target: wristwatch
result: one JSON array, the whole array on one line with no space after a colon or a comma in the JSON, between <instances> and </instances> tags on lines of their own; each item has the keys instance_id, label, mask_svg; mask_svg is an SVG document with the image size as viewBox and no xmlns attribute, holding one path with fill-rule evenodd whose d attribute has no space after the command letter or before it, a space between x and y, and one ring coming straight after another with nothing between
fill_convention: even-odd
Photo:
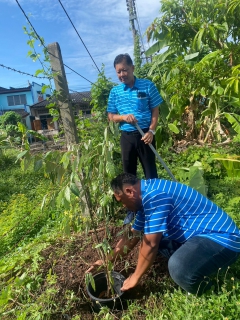
<instances>
[{"instance_id":1,"label":"wristwatch","mask_svg":"<svg viewBox=\"0 0 240 320\"><path fill-rule=\"evenodd\" d=\"M149 133L150 131L154 136L156 132L153 130L149 129Z\"/></svg>"}]
</instances>

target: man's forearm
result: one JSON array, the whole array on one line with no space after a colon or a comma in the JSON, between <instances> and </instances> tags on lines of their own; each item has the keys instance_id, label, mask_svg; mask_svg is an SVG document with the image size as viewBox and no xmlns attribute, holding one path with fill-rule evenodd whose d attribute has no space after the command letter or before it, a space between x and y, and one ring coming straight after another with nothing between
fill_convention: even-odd
<instances>
[{"instance_id":1,"label":"man's forearm","mask_svg":"<svg viewBox=\"0 0 240 320\"><path fill-rule=\"evenodd\" d=\"M158 251L158 247L157 246L153 248L149 246L143 246L142 243L140 249L139 253L137 266L135 270L134 274L138 280L142 277L142 275L146 273L147 271L152 265L156 257Z\"/></svg>"},{"instance_id":2,"label":"man's forearm","mask_svg":"<svg viewBox=\"0 0 240 320\"><path fill-rule=\"evenodd\" d=\"M136 277L137 281L141 278L144 273L151 267L155 259L157 254L160 241L161 241L162 235L163 234L160 233L156 234L144 235L143 238L142 242L140 246L139 255L136 269L134 273L134 277Z\"/></svg>"},{"instance_id":3,"label":"man's forearm","mask_svg":"<svg viewBox=\"0 0 240 320\"><path fill-rule=\"evenodd\" d=\"M157 107L153 109L152 108L152 112L151 123L149 127L149 129L154 130L155 132L158 123L159 111L159 107Z\"/></svg>"},{"instance_id":4,"label":"man's forearm","mask_svg":"<svg viewBox=\"0 0 240 320\"><path fill-rule=\"evenodd\" d=\"M116 123L125 121L124 120L124 116L122 115L110 113L108 113L108 118L111 122L112 121Z\"/></svg>"}]
</instances>

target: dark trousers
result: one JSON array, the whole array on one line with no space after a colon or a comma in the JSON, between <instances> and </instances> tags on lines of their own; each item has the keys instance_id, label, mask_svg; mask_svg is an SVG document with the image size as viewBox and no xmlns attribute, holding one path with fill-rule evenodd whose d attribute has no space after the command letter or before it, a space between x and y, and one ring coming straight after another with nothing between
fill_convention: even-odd
<instances>
[{"instance_id":1,"label":"dark trousers","mask_svg":"<svg viewBox=\"0 0 240 320\"><path fill-rule=\"evenodd\" d=\"M157 178L157 172L155 159L155 155L148 145L144 143L141 139L142 138L141 134L137 131L129 132L122 131L120 140L122 157L123 169L125 173L130 173L136 176L137 170L137 160L138 158L143 168L144 174L146 179ZM152 145L155 147L155 139L153 139ZM147 132L149 129L143 129L143 132Z\"/></svg>"},{"instance_id":2,"label":"dark trousers","mask_svg":"<svg viewBox=\"0 0 240 320\"><path fill-rule=\"evenodd\" d=\"M239 253L231 250L207 238L196 236L188 240L182 245L173 241L163 238L159 246L159 253L168 258L168 267L170 275L174 281L176 283L185 290L190 293L201 295L205 291L211 288L212 284L211 277L217 275L220 269L226 269L238 259Z\"/></svg>"}]
</instances>

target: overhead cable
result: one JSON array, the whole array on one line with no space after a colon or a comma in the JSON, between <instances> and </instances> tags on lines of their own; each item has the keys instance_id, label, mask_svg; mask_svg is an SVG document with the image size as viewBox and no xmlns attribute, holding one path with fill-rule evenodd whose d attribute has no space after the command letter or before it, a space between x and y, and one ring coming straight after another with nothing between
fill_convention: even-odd
<instances>
[{"instance_id":1,"label":"overhead cable","mask_svg":"<svg viewBox=\"0 0 240 320\"><path fill-rule=\"evenodd\" d=\"M17 72L21 74L23 74L33 77L40 79L52 79L52 77L48 76L50 77L41 77L35 76L25 72L14 69L15 68L8 67L2 64L0 64L0 66L8 69L12 71ZM84 94L80 92L75 90L70 89L68 90L79 94L85 98L88 99L90 98L84 95Z\"/></svg>"},{"instance_id":2,"label":"overhead cable","mask_svg":"<svg viewBox=\"0 0 240 320\"><path fill-rule=\"evenodd\" d=\"M63 9L72 25L78 36L84 46L92 60L96 67L99 73L100 73L100 71L98 67L93 58L84 42L81 37L75 26L72 21L63 5L61 1L59 0L58 0Z\"/></svg>"},{"instance_id":3,"label":"overhead cable","mask_svg":"<svg viewBox=\"0 0 240 320\"><path fill-rule=\"evenodd\" d=\"M6 68L15 72L19 72L18 73L27 75L33 77L41 79L48 79L52 77L41 77L37 76L21 71L15 69L4 65L2 64L0 64L1 67Z\"/></svg>"},{"instance_id":4,"label":"overhead cable","mask_svg":"<svg viewBox=\"0 0 240 320\"><path fill-rule=\"evenodd\" d=\"M23 13L28 22L31 26L34 32L41 43L46 50L48 54L58 59L60 59L54 55L53 54L49 52L42 39L38 34L35 29L34 27L27 16L25 12L19 3L19 1L17 0L15 0L17 3L19 7ZM94 85L94 83L89 80L71 68L65 64L63 63L64 66L72 71L90 83Z\"/></svg>"}]
</instances>

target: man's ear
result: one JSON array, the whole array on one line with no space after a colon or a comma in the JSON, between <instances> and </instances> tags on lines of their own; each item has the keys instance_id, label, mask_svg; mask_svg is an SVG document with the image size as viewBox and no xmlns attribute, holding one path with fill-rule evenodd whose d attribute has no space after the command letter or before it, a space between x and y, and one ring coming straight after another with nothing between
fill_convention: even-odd
<instances>
[{"instance_id":1,"label":"man's ear","mask_svg":"<svg viewBox=\"0 0 240 320\"><path fill-rule=\"evenodd\" d=\"M133 188L134 190L133 186L127 186L125 189L125 194L129 196L133 195L133 190L134 192Z\"/></svg>"}]
</instances>

